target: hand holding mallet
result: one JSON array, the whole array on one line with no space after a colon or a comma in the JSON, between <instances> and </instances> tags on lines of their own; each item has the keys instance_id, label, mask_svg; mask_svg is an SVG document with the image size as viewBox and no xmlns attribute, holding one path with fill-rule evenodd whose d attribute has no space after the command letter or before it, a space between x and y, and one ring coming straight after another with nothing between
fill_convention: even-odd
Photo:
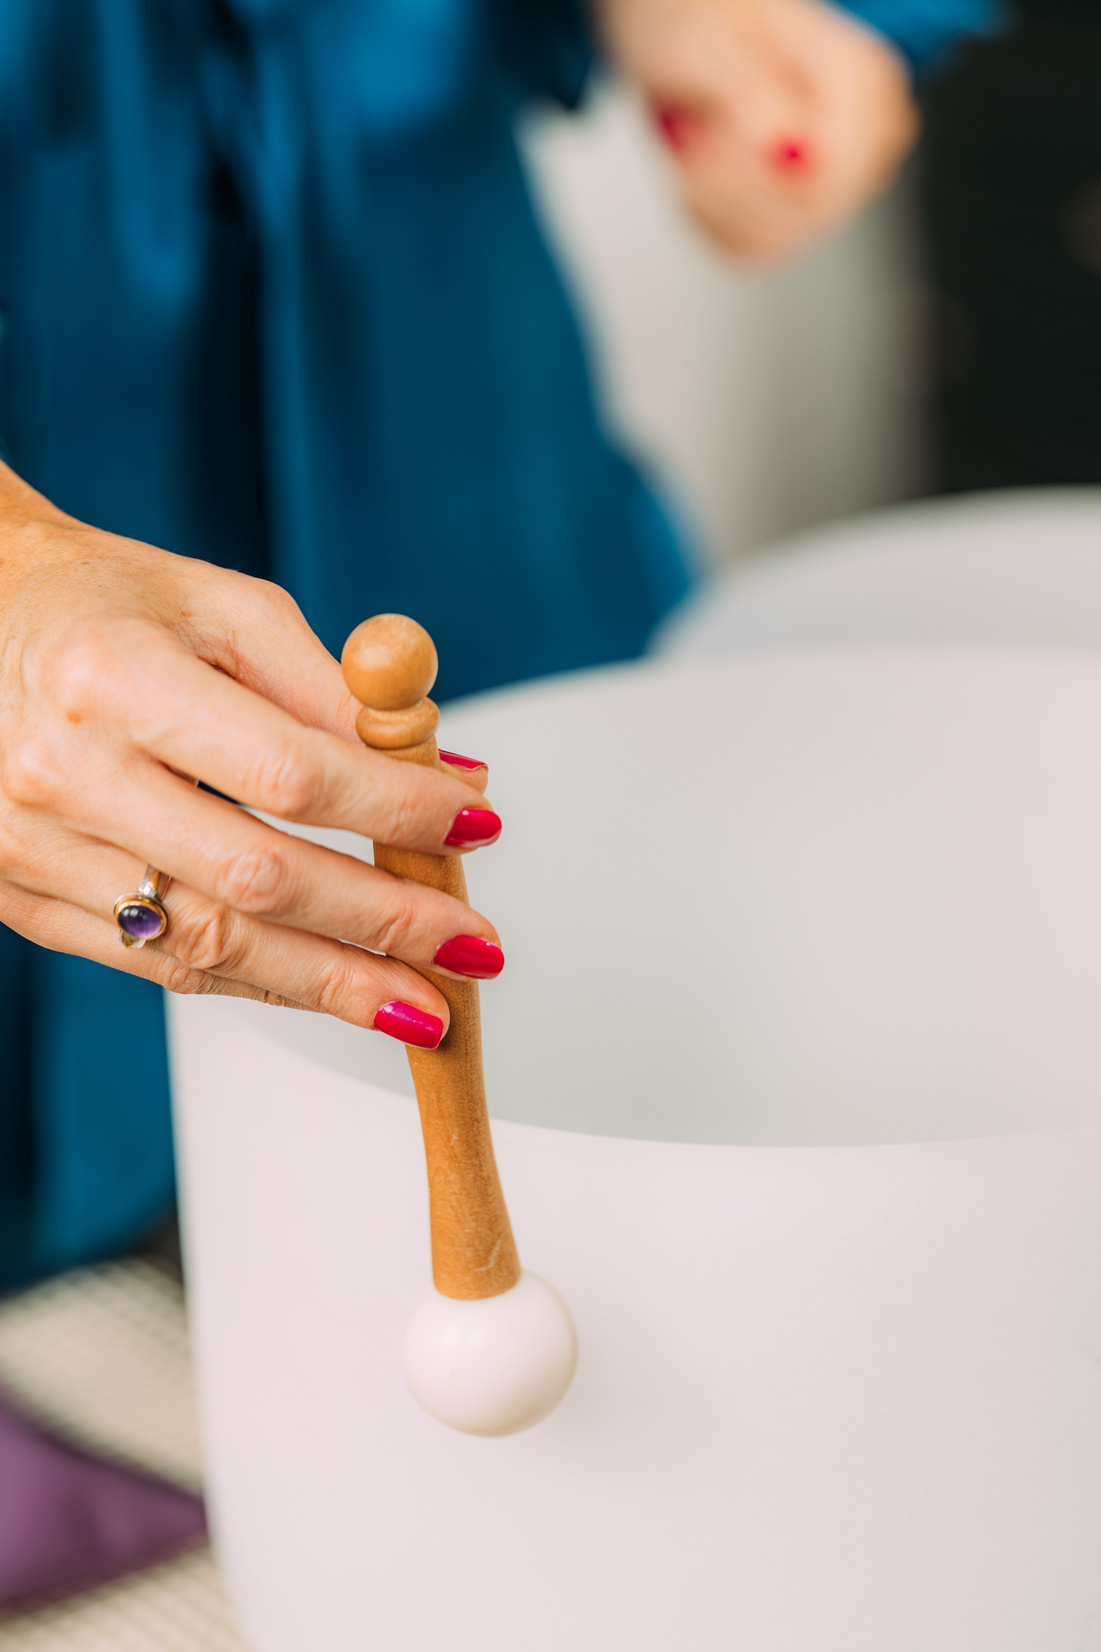
<instances>
[{"instance_id":1,"label":"hand holding mallet","mask_svg":"<svg viewBox=\"0 0 1101 1652\"><path fill-rule=\"evenodd\" d=\"M483 1078L478 983L423 970L450 1006L450 1028L437 1049L407 1049L420 1111L428 1173L434 1290L415 1312L405 1335L405 1377L415 1397L433 1415L459 1430L482 1435L508 1434L533 1425L555 1407L570 1385L576 1361L576 1337L567 1307L552 1286L521 1270L493 1152ZM341 657L345 681L362 708L355 727L363 742L397 760L440 766L435 736L439 712L427 695L435 680L438 659L431 638L415 621L398 615L380 615L363 623L350 636ZM424 854L375 843L375 864L392 874L426 884L465 902L467 895L462 857Z\"/></svg>"}]
</instances>

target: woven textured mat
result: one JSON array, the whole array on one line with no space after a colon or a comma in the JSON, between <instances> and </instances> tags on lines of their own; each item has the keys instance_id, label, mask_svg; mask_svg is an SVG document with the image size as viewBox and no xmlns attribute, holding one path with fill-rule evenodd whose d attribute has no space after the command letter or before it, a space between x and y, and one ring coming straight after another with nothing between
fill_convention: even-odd
<instances>
[{"instance_id":1,"label":"woven textured mat","mask_svg":"<svg viewBox=\"0 0 1101 1652\"><path fill-rule=\"evenodd\" d=\"M196 1490L201 1482L201 1461L182 1287L170 1271L145 1260L133 1259L73 1272L0 1303L0 1386L27 1412L76 1443ZM206 1546L142 1573L60 1603L0 1621L0 1649L27 1652L250 1652L240 1634L210 1550Z\"/></svg>"}]
</instances>

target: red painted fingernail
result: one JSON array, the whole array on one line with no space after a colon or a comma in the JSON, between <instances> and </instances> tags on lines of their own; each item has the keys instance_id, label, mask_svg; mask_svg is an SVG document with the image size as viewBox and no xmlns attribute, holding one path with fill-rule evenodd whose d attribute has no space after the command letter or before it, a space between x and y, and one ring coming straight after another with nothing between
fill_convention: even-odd
<instances>
[{"instance_id":1,"label":"red painted fingernail","mask_svg":"<svg viewBox=\"0 0 1101 1652\"><path fill-rule=\"evenodd\" d=\"M463 976L480 979L491 979L500 974L504 966L504 954L499 946L482 938L468 935L458 935L441 944L433 959L433 964Z\"/></svg>"},{"instance_id":2,"label":"red painted fingernail","mask_svg":"<svg viewBox=\"0 0 1101 1652\"><path fill-rule=\"evenodd\" d=\"M376 1014L373 1024L374 1028L406 1044L425 1049L435 1049L441 1041L444 1033L444 1024L441 1018L403 1001L392 1001L383 1005Z\"/></svg>"},{"instance_id":3,"label":"red painted fingernail","mask_svg":"<svg viewBox=\"0 0 1101 1652\"><path fill-rule=\"evenodd\" d=\"M440 749L438 753L441 760L451 766L466 770L476 770L488 767L483 761L472 759L463 755L454 753Z\"/></svg>"},{"instance_id":4,"label":"red painted fingernail","mask_svg":"<svg viewBox=\"0 0 1101 1652\"><path fill-rule=\"evenodd\" d=\"M460 811L453 821L445 842L448 846L479 847L494 843L499 836L502 828L501 818L491 809L468 808Z\"/></svg>"},{"instance_id":5,"label":"red painted fingernail","mask_svg":"<svg viewBox=\"0 0 1101 1652\"><path fill-rule=\"evenodd\" d=\"M664 141L673 149L682 150L702 133L705 124L698 115L681 107L661 104L653 106L651 113L653 122Z\"/></svg>"},{"instance_id":6,"label":"red painted fingernail","mask_svg":"<svg viewBox=\"0 0 1101 1652\"><path fill-rule=\"evenodd\" d=\"M777 170L799 170L808 166L810 159L808 147L801 139L785 138L777 142L771 153L771 163Z\"/></svg>"}]
</instances>

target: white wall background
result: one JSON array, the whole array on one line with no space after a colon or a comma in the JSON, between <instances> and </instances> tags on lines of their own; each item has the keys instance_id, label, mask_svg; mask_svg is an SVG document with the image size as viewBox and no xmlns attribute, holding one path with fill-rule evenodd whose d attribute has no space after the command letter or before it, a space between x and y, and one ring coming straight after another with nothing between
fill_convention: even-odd
<instances>
[{"instance_id":1,"label":"white wall background","mask_svg":"<svg viewBox=\"0 0 1101 1652\"><path fill-rule=\"evenodd\" d=\"M662 154L634 100L619 87L605 86L580 115L540 112L529 116L520 136L542 216L585 325L605 418L622 442L649 461L693 522L706 552L719 562L796 529L920 492L924 476L920 382L920 288L906 203L899 191L830 243L789 267L761 274L741 273L710 249L680 210Z\"/></svg>"}]
</instances>

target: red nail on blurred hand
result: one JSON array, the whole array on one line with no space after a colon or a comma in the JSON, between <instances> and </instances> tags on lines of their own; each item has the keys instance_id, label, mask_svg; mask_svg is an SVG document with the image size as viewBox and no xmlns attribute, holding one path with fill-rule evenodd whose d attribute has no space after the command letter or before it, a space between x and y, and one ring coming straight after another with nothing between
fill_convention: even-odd
<instances>
[{"instance_id":1,"label":"red nail on blurred hand","mask_svg":"<svg viewBox=\"0 0 1101 1652\"><path fill-rule=\"evenodd\" d=\"M774 169L784 171L797 171L806 170L810 165L810 155L809 146L801 139L788 137L781 139L774 145L770 155L770 162Z\"/></svg>"},{"instance_id":2,"label":"red nail on blurred hand","mask_svg":"<svg viewBox=\"0 0 1101 1652\"><path fill-rule=\"evenodd\" d=\"M689 110L679 106L664 104L655 104L651 110L651 119L662 138L671 148L681 151L703 134L705 124L701 117Z\"/></svg>"}]
</instances>

